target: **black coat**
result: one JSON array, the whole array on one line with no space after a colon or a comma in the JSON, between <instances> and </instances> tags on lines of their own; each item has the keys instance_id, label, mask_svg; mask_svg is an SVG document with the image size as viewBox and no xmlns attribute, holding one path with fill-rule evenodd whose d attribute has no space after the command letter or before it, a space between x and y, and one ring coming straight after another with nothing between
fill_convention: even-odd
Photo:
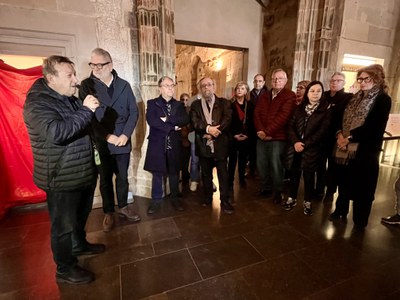
<instances>
[{"instance_id":1,"label":"black coat","mask_svg":"<svg viewBox=\"0 0 400 300\"><path fill-rule=\"evenodd\" d=\"M169 116L167 116L165 101L160 95L159 97L148 101L147 104L146 119L150 128L148 139L148 146L144 165L144 169L150 172L154 172L161 173L166 175L168 173L166 151L167 135L170 139L172 148L171 150L173 154L173 162L168 166L170 171L174 171L179 172L180 168L181 140L182 138L181 131L175 130L175 126L182 127L189 123L189 117L182 102L172 99L170 100L171 106L171 111ZM160 119L160 117L167 117L165 122Z\"/></svg>"},{"instance_id":2,"label":"black coat","mask_svg":"<svg viewBox=\"0 0 400 300\"><path fill-rule=\"evenodd\" d=\"M243 134L248 136L250 138L254 138L256 134L255 133L253 118L254 112L254 107L253 103L249 101L245 102L244 103L244 104L240 106L243 112L246 108L246 117L244 125L243 123L244 122L240 120L238 110L237 112L237 108L236 99L231 105L232 112L232 116L231 129L232 136L239 134Z\"/></svg>"},{"instance_id":3,"label":"black coat","mask_svg":"<svg viewBox=\"0 0 400 300\"><path fill-rule=\"evenodd\" d=\"M196 156L221 159L227 158L229 154L229 145L231 137L230 131L230 127L232 115L232 111L230 105L231 104L228 100L221 98L215 96L215 102L213 107L212 118L213 124L208 124L203 113L200 99L195 100L192 104L190 112L191 122L195 132ZM216 138L214 138L214 153L211 153L210 147L206 145L207 140L202 137L206 133L206 129L208 125L220 125L219 129L222 133Z\"/></svg>"},{"instance_id":4,"label":"black coat","mask_svg":"<svg viewBox=\"0 0 400 300\"><path fill-rule=\"evenodd\" d=\"M75 97L62 96L53 90L46 84L44 79L40 78L36 81L28 92L23 114L30 138L34 161L34 169L33 178L36 185L40 188L46 190L70 191L95 185L96 181L93 153L93 147L87 130L94 115L92 111L81 104L80 100Z\"/></svg>"},{"instance_id":5,"label":"black coat","mask_svg":"<svg viewBox=\"0 0 400 300\"><path fill-rule=\"evenodd\" d=\"M288 133L289 139L287 157L287 165L289 169L292 165L295 152L294 144L298 142L303 142L305 146L302 155L301 168L308 171L316 171L324 156L322 151L324 142L325 143L332 116L332 112L330 104L322 97L320 104L306 122L306 114L305 110L306 102L297 107L289 124Z\"/></svg>"}]
</instances>

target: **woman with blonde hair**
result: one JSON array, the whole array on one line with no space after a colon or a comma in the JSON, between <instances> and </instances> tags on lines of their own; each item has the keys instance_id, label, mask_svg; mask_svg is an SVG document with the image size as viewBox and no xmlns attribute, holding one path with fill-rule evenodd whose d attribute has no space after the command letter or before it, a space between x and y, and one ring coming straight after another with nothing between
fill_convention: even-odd
<instances>
[{"instance_id":1,"label":"woman with blonde hair","mask_svg":"<svg viewBox=\"0 0 400 300\"><path fill-rule=\"evenodd\" d=\"M229 162L228 167L230 188L233 188L234 177L236 169L236 165L238 165L238 174L240 186L245 187L246 186L245 175L245 170L250 147L250 139L255 136L255 132L253 124L253 115L254 107L251 101L249 101L250 91L248 84L243 81L241 81L236 84L234 98L233 96L231 106L232 112L231 133L233 138L231 144L229 155Z\"/></svg>"}]
</instances>

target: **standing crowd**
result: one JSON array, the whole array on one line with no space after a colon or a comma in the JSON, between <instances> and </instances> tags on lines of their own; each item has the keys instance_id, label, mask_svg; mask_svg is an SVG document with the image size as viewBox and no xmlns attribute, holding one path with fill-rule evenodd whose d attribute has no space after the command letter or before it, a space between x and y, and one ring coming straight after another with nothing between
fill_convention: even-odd
<instances>
[{"instance_id":1,"label":"standing crowd","mask_svg":"<svg viewBox=\"0 0 400 300\"><path fill-rule=\"evenodd\" d=\"M259 197L269 197L285 211L290 211L301 201L304 214L308 216L313 214L312 202L316 200L332 201L338 188L336 207L329 217L331 221L346 220L352 200L354 228L361 231L367 226L375 192L379 171L379 158L385 129L391 106L382 66L376 64L358 69L357 76L359 91L354 94L344 92L345 74L336 71L329 81L329 90L325 91L321 81L299 81L295 93L287 88L287 73L282 69L273 70L268 86L263 74L254 75L254 87L251 91L246 82L240 81L235 86L233 98L229 100L216 96L216 81L206 75L197 83L198 93L192 98L186 93L175 99L175 80L165 75L158 80L160 96L147 101L146 120L149 126L148 143L144 169L152 174L152 192L147 214L156 214L165 201L170 201L173 208L180 212L186 209L179 183L189 184L189 188L193 193L201 186L204 194L202 205L210 208L216 188L213 182L215 167L219 186L221 211L232 215L235 211L231 201L231 192L236 181L243 190L247 185L246 178L259 178ZM89 243L86 238L85 225L91 209L98 174L104 214L103 229L107 233L114 228L115 214L133 221L140 221L140 217L128 204L128 173L131 148L131 137L138 119L137 103L129 83L120 77L114 69L111 54L104 49L96 48L91 53L89 65L93 72L79 86L73 62L63 56L51 56L43 61L43 78L37 80L28 92L24 110L24 118L30 137L34 159L34 182L46 192L51 224L51 246L55 263L57 283L84 284L94 280L94 274L78 265L77 256L104 253L106 245ZM400 224L400 212L397 204L397 214L381 220L387 224ZM298 193L302 177L304 184L304 193L301 200ZM396 184L397 197L400 202L399 179ZM169 194L165 186L165 179L169 179ZM284 181L288 180L288 188L284 189ZM79 88L79 98L74 96Z\"/></svg>"}]
</instances>

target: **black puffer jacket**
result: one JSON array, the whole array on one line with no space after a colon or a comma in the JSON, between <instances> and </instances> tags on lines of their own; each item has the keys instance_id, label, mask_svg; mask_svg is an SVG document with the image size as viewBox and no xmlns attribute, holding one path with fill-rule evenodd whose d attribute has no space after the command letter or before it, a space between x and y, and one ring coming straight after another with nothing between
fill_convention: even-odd
<instances>
[{"instance_id":1,"label":"black puffer jacket","mask_svg":"<svg viewBox=\"0 0 400 300\"><path fill-rule=\"evenodd\" d=\"M296 108L293 116L289 124L288 133L289 138L287 158L287 167L290 168L293 162L293 158L295 153L294 146L295 143L300 142L304 143L304 149L302 153L302 157L301 168L310 171L316 171L323 157L323 146L327 139L328 129L330 125L332 117L332 110L330 105L323 97L319 105L309 118L307 122L306 121L305 103L304 102Z\"/></svg>"},{"instance_id":2,"label":"black puffer jacket","mask_svg":"<svg viewBox=\"0 0 400 300\"><path fill-rule=\"evenodd\" d=\"M25 123L29 133L34 160L34 171L33 178L36 185L43 190L69 191L87 187L94 185L96 180L93 156L93 148L87 129L94 115L92 111L82 105L78 98L62 96L47 86L43 78L39 78L33 85L27 95L23 113Z\"/></svg>"}]
</instances>

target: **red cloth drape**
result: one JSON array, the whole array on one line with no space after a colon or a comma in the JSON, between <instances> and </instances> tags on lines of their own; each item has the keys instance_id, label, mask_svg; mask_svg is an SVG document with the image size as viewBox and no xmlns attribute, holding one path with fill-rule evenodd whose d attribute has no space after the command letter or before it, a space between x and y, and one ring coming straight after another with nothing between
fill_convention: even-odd
<instances>
[{"instance_id":1,"label":"red cloth drape","mask_svg":"<svg viewBox=\"0 0 400 300\"><path fill-rule=\"evenodd\" d=\"M33 166L33 160L29 138L23 119L22 111L27 92L37 78L42 77L42 67L40 66L27 69L17 69L4 63L4 61L0 60L0 220L8 208L24 204L41 202L45 200L45 193L36 187L32 180Z\"/></svg>"}]
</instances>

